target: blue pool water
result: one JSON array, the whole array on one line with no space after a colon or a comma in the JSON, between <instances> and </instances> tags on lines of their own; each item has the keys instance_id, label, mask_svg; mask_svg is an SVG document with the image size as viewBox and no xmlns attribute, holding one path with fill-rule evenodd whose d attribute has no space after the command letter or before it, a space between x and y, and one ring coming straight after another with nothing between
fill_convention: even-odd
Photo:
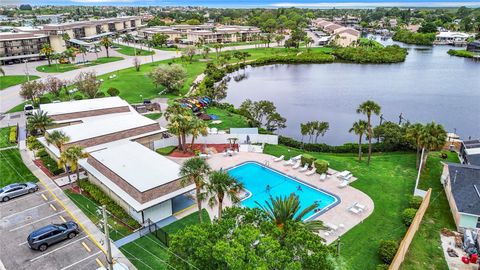
<instances>
[{"instance_id":1,"label":"blue pool water","mask_svg":"<svg viewBox=\"0 0 480 270\"><path fill-rule=\"evenodd\" d=\"M284 174L263 166L255 162L247 162L228 170L229 174L236 178L239 181L243 183L244 187L251 195L241 202L242 206L253 208L258 206L255 202L259 202L262 206L266 205L265 201L269 201L270 195L273 197L282 196L288 196L292 193L298 194L302 210L315 202L317 202L321 211L316 213L312 211L305 216L303 220L307 220L324 212L338 203L339 199L333 195L298 181ZM265 190L268 184L270 187L270 191ZM301 190L297 189L300 185Z\"/></svg>"}]
</instances>

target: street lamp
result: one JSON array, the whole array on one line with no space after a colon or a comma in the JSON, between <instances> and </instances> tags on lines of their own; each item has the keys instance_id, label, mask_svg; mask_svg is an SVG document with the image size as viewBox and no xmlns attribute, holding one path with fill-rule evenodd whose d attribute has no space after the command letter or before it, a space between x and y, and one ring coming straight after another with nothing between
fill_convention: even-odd
<instances>
[{"instance_id":1,"label":"street lamp","mask_svg":"<svg viewBox=\"0 0 480 270\"><path fill-rule=\"evenodd\" d=\"M27 62L28 64L28 59L26 59L22 61L25 63L25 73L27 77L27 81L29 82L30 81L28 67Z\"/></svg>"}]
</instances>

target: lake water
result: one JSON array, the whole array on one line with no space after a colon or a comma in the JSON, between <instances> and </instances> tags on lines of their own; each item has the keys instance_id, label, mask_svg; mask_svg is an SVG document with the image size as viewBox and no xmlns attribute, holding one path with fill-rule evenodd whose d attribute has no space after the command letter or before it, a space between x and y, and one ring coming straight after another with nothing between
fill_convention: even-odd
<instances>
[{"instance_id":1,"label":"lake water","mask_svg":"<svg viewBox=\"0 0 480 270\"><path fill-rule=\"evenodd\" d=\"M340 63L326 64L272 65L245 69L247 78L238 82L232 79L229 83L228 95L225 101L238 106L246 99L273 101L281 115L287 118L287 128L279 131L279 134L300 139L300 123L314 120L329 121L330 129L323 138L318 141L334 145L357 141L356 135L347 133L353 122L365 117L356 113L356 109L361 102L372 99L381 105L383 116L386 120L398 122L400 113L411 122L424 122L435 121L444 125L449 132L455 131L463 138L480 138L480 63L473 60L449 56L446 52L453 47L446 46L424 47L401 45L408 48L409 53L405 62L398 64L366 65ZM379 117L375 116L373 120L374 124L379 124Z\"/></svg>"}]
</instances>

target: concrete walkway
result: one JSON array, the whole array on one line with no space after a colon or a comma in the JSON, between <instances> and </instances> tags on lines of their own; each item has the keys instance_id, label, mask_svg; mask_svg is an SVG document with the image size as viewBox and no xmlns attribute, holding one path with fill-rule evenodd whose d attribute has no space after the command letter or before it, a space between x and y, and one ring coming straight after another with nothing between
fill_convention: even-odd
<instances>
[{"instance_id":1,"label":"concrete walkway","mask_svg":"<svg viewBox=\"0 0 480 270\"><path fill-rule=\"evenodd\" d=\"M67 210L85 227L86 231L89 235L93 242L97 243L101 249L106 250L105 236L95 224L75 205L53 181L42 171L33 163L33 154L28 151L24 150L20 151L22 159L24 163L37 178L57 197L60 203L64 205ZM111 245L112 247L112 254L113 258L119 262L126 264L130 269L136 269L124 255L120 251L115 245Z\"/></svg>"}]
</instances>

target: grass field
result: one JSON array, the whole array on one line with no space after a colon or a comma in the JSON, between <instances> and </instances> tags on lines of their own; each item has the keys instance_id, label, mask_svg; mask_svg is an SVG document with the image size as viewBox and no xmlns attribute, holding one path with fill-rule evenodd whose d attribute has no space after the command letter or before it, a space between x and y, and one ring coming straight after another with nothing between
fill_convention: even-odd
<instances>
[{"instance_id":1,"label":"grass field","mask_svg":"<svg viewBox=\"0 0 480 270\"><path fill-rule=\"evenodd\" d=\"M144 116L150 119L155 120L159 119L162 115L162 113L148 113L150 114L145 114Z\"/></svg>"},{"instance_id":2,"label":"grass field","mask_svg":"<svg viewBox=\"0 0 480 270\"><path fill-rule=\"evenodd\" d=\"M0 148L8 147L16 145L17 144L11 143L10 142L9 137L10 131L10 127L0 128Z\"/></svg>"},{"instance_id":3,"label":"grass field","mask_svg":"<svg viewBox=\"0 0 480 270\"><path fill-rule=\"evenodd\" d=\"M155 270L172 269L166 263L170 254L165 246L152 234L149 234L121 247L120 249L136 268L140 270L157 269ZM163 228L168 234L173 234L180 230L184 229L185 227L198 223L198 212L195 212ZM206 210L203 208L202 213L204 222L210 219Z\"/></svg>"},{"instance_id":4,"label":"grass field","mask_svg":"<svg viewBox=\"0 0 480 270\"><path fill-rule=\"evenodd\" d=\"M27 81L27 76L25 75L7 75L5 76L0 76L0 90L6 89L6 88L23 83ZM30 80L38 79L40 77L36 76L30 75Z\"/></svg>"},{"instance_id":5,"label":"grass field","mask_svg":"<svg viewBox=\"0 0 480 270\"><path fill-rule=\"evenodd\" d=\"M85 65L69 64L56 64L52 63L49 67L49 65L44 65L36 67L36 70L40 72L49 73L61 73L77 69L84 67L94 66L97 65L102 64L119 61L125 59L122 57L99 57L98 59L91 61Z\"/></svg>"},{"instance_id":6,"label":"grass field","mask_svg":"<svg viewBox=\"0 0 480 270\"><path fill-rule=\"evenodd\" d=\"M150 51L138 48L131 47L132 46L127 46L119 44L114 44L119 48L114 50L118 51L116 52L129 56L135 56L135 52L137 56L146 56L151 55L156 53L154 51ZM136 46L138 47L138 45L134 45Z\"/></svg>"},{"instance_id":7,"label":"grass field","mask_svg":"<svg viewBox=\"0 0 480 270\"><path fill-rule=\"evenodd\" d=\"M35 182L38 180L24 164L21 158L19 150L15 148L16 149L12 149L4 150L0 151L0 187L13 183L18 182L26 182L30 181Z\"/></svg>"},{"instance_id":8,"label":"grass field","mask_svg":"<svg viewBox=\"0 0 480 270\"><path fill-rule=\"evenodd\" d=\"M366 193L374 201L375 209L371 216L342 236L342 255L352 269L375 269L376 265L381 263L377 254L380 241L384 239L401 240L406 232L406 227L403 223L401 213L407 207L409 197L413 192L416 174L415 165L415 153L391 153L373 154L370 166L366 166L366 161L358 162L355 154L312 153L315 157L327 160L332 168L339 171L349 170L359 179L350 185ZM429 183L439 182L439 158L437 154L432 153L428 163L428 172L422 175L422 182ZM267 145L265 152L277 156L284 155L288 158L303 153L299 150L282 146ZM421 237L418 241L420 248L439 244L425 237ZM443 204L441 217L431 216L432 220L446 220L450 217ZM442 258L436 258L435 265L446 265ZM406 268L404 269L424 269L426 268ZM427 250L421 254L430 254ZM422 257L426 261L433 261ZM430 268L434 269L445 269L443 268Z\"/></svg>"},{"instance_id":9,"label":"grass field","mask_svg":"<svg viewBox=\"0 0 480 270\"><path fill-rule=\"evenodd\" d=\"M225 110L219 108L213 107L206 109L207 113L208 114L212 114L218 116L218 120L223 121L219 124L212 124L212 121L216 121L214 120L210 120L208 124L210 128L216 128L220 130L222 130L230 128L240 128L249 127L248 122L246 118L240 115L231 113Z\"/></svg>"}]
</instances>

